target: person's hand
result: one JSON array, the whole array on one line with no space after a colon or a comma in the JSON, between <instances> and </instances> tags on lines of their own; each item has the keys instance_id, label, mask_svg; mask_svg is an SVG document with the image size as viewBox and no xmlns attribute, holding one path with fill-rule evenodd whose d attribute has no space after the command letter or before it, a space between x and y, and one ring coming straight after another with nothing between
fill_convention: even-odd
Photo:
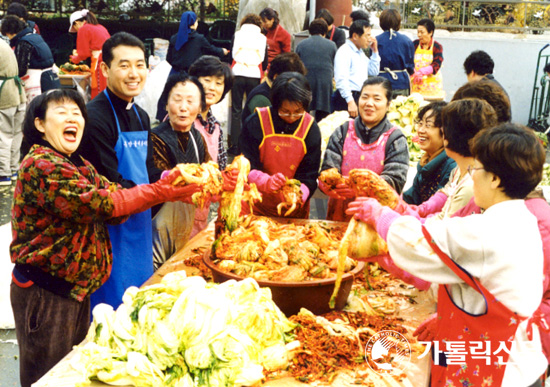
<instances>
[{"instance_id":1,"label":"person's hand","mask_svg":"<svg viewBox=\"0 0 550 387\"><path fill-rule=\"evenodd\" d=\"M372 36L369 39L369 44L373 52L379 53L378 52L378 45L376 37Z\"/></svg>"},{"instance_id":2,"label":"person's hand","mask_svg":"<svg viewBox=\"0 0 550 387\"><path fill-rule=\"evenodd\" d=\"M223 183L223 190L226 191L230 192L235 190L235 187L237 183L237 179L239 174L239 170L237 169L230 169L232 170L228 170L222 171Z\"/></svg>"},{"instance_id":3,"label":"person's hand","mask_svg":"<svg viewBox=\"0 0 550 387\"><path fill-rule=\"evenodd\" d=\"M423 79L423 75L418 72L415 72L412 77L412 79L411 79L413 83L419 85L417 84L422 84Z\"/></svg>"},{"instance_id":4,"label":"person's hand","mask_svg":"<svg viewBox=\"0 0 550 387\"><path fill-rule=\"evenodd\" d=\"M418 341L433 341L437 332L438 318L437 313L434 313L427 319L422 323L419 326L413 333L414 336L417 336Z\"/></svg>"},{"instance_id":5,"label":"person's hand","mask_svg":"<svg viewBox=\"0 0 550 387\"><path fill-rule=\"evenodd\" d=\"M337 184L334 190L335 191L337 195L344 199L351 199L356 197L355 191L345 183L341 183Z\"/></svg>"},{"instance_id":6,"label":"person's hand","mask_svg":"<svg viewBox=\"0 0 550 387\"><path fill-rule=\"evenodd\" d=\"M304 206L307 201L309 197L310 191L308 187L304 184L302 183L300 187L301 191L302 191L301 204L300 206Z\"/></svg>"},{"instance_id":7,"label":"person's hand","mask_svg":"<svg viewBox=\"0 0 550 387\"><path fill-rule=\"evenodd\" d=\"M376 229L376 223L378 219L383 212L384 208L376 199L363 197L358 197L355 201L351 202L346 210L346 214L354 216L358 220L362 221L375 227Z\"/></svg>"},{"instance_id":8,"label":"person's hand","mask_svg":"<svg viewBox=\"0 0 550 387\"><path fill-rule=\"evenodd\" d=\"M353 100L349 102L348 103L348 112L350 116L350 117L354 118L357 117L358 113L358 109L356 104L354 100Z\"/></svg>"},{"instance_id":9,"label":"person's hand","mask_svg":"<svg viewBox=\"0 0 550 387\"><path fill-rule=\"evenodd\" d=\"M343 198L338 195L334 190L323 181L319 179L318 184L319 189L329 197L333 199L342 200Z\"/></svg>"},{"instance_id":10,"label":"person's hand","mask_svg":"<svg viewBox=\"0 0 550 387\"><path fill-rule=\"evenodd\" d=\"M398 203L394 209L393 210L398 213L402 215L406 215L413 216L420 219L420 215L418 213L417 206L413 205L410 205L407 203L401 198L400 197Z\"/></svg>"},{"instance_id":11,"label":"person's hand","mask_svg":"<svg viewBox=\"0 0 550 387\"><path fill-rule=\"evenodd\" d=\"M188 203L192 203L192 195L195 193L200 191L200 186L196 184L178 185L173 185L172 182L180 175L180 171L176 169L153 184L152 185L157 193L158 197L162 202L171 201L173 202L180 201Z\"/></svg>"},{"instance_id":12,"label":"person's hand","mask_svg":"<svg viewBox=\"0 0 550 387\"><path fill-rule=\"evenodd\" d=\"M425 76L433 74L433 67L430 65L427 66L422 68L420 68L417 72L422 75L420 76Z\"/></svg>"},{"instance_id":13,"label":"person's hand","mask_svg":"<svg viewBox=\"0 0 550 387\"><path fill-rule=\"evenodd\" d=\"M279 190L286 182L286 177L280 172L270 176L266 183L266 191L269 192L275 192Z\"/></svg>"}]
</instances>

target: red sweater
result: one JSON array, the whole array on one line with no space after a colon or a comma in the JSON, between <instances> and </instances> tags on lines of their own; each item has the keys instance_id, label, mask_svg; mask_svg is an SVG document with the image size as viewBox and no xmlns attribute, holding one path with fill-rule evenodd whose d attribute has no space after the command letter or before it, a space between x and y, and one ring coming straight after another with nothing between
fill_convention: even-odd
<instances>
[{"instance_id":1,"label":"red sweater","mask_svg":"<svg viewBox=\"0 0 550 387\"><path fill-rule=\"evenodd\" d=\"M291 51L291 35L280 25L276 25L278 26L268 31L266 35L268 48L268 63L270 63L275 57L281 53Z\"/></svg>"},{"instance_id":2,"label":"red sweater","mask_svg":"<svg viewBox=\"0 0 550 387\"><path fill-rule=\"evenodd\" d=\"M97 51L101 50L104 42L111 37L106 28L101 25L95 25L86 23L77 31L77 39L76 48L79 55L71 57L71 61L76 64L90 57L92 51Z\"/></svg>"}]
</instances>

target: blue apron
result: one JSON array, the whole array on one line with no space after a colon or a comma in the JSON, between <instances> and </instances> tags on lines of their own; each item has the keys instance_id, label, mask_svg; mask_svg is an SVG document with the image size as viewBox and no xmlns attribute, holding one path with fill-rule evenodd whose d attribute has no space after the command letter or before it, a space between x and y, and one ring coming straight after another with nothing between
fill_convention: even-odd
<instances>
[{"instance_id":1,"label":"blue apron","mask_svg":"<svg viewBox=\"0 0 550 387\"><path fill-rule=\"evenodd\" d=\"M121 304L124 291L131 286L140 286L153 275L152 242L152 222L150 209L140 213L131 215L127 221L119 225L108 226L109 235L112 244L113 260L111 275L102 287L91 295L91 308L100 303L107 303L115 309ZM118 171L126 180L131 180L137 184L148 184L149 180L146 166L148 134L143 125L135 105L133 107L143 131L122 132L119 123L115 110L108 93L104 90L114 113L118 132L118 140L115 147L118 161Z\"/></svg>"}]
</instances>

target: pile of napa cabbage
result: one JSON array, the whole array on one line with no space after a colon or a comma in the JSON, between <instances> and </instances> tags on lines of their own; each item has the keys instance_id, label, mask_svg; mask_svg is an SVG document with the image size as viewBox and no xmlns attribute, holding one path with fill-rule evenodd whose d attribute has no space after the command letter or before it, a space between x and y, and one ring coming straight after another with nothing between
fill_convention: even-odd
<instances>
[{"instance_id":1,"label":"pile of napa cabbage","mask_svg":"<svg viewBox=\"0 0 550 387\"><path fill-rule=\"evenodd\" d=\"M89 330L86 344L76 347L76 354L71 361L71 366L82 376L81 387L95 380L114 385L157 386L185 387L190 386L249 386L262 381L264 369L268 371L285 368L288 364L291 349L297 346L297 342L288 343L292 338L290 333L295 327L273 303L269 289L259 287L252 278L237 282L232 280L221 284L206 283L202 277L185 277L185 272L176 272L165 276L161 283L140 289L132 287L125 292L122 305L115 312L109 305L101 304L93 309L94 320Z\"/></svg>"}]
</instances>

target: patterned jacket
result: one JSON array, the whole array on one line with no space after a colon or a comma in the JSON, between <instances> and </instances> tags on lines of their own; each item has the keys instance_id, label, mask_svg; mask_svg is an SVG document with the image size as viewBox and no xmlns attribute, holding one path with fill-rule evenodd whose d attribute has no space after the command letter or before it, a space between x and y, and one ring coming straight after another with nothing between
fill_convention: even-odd
<instances>
[{"instance_id":1,"label":"patterned jacket","mask_svg":"<svg viewBox=\"0 0 550 387\"><path fill-rule=\"evenodd\" d=\"M111 244L105 223L111 216L114 206L109 193L120 188L97 173L92 165L79 156L74 156L70 159L45 145L34 145L22 161L18 174L12 207L12 225L13 239L10 247L11 261L15 263L14 278L24 278L58 295L82 301L105 282L110 274L112 262ZM122 223L126 218L110 219L111 224Z\"/></svg>"}]
</instances>

